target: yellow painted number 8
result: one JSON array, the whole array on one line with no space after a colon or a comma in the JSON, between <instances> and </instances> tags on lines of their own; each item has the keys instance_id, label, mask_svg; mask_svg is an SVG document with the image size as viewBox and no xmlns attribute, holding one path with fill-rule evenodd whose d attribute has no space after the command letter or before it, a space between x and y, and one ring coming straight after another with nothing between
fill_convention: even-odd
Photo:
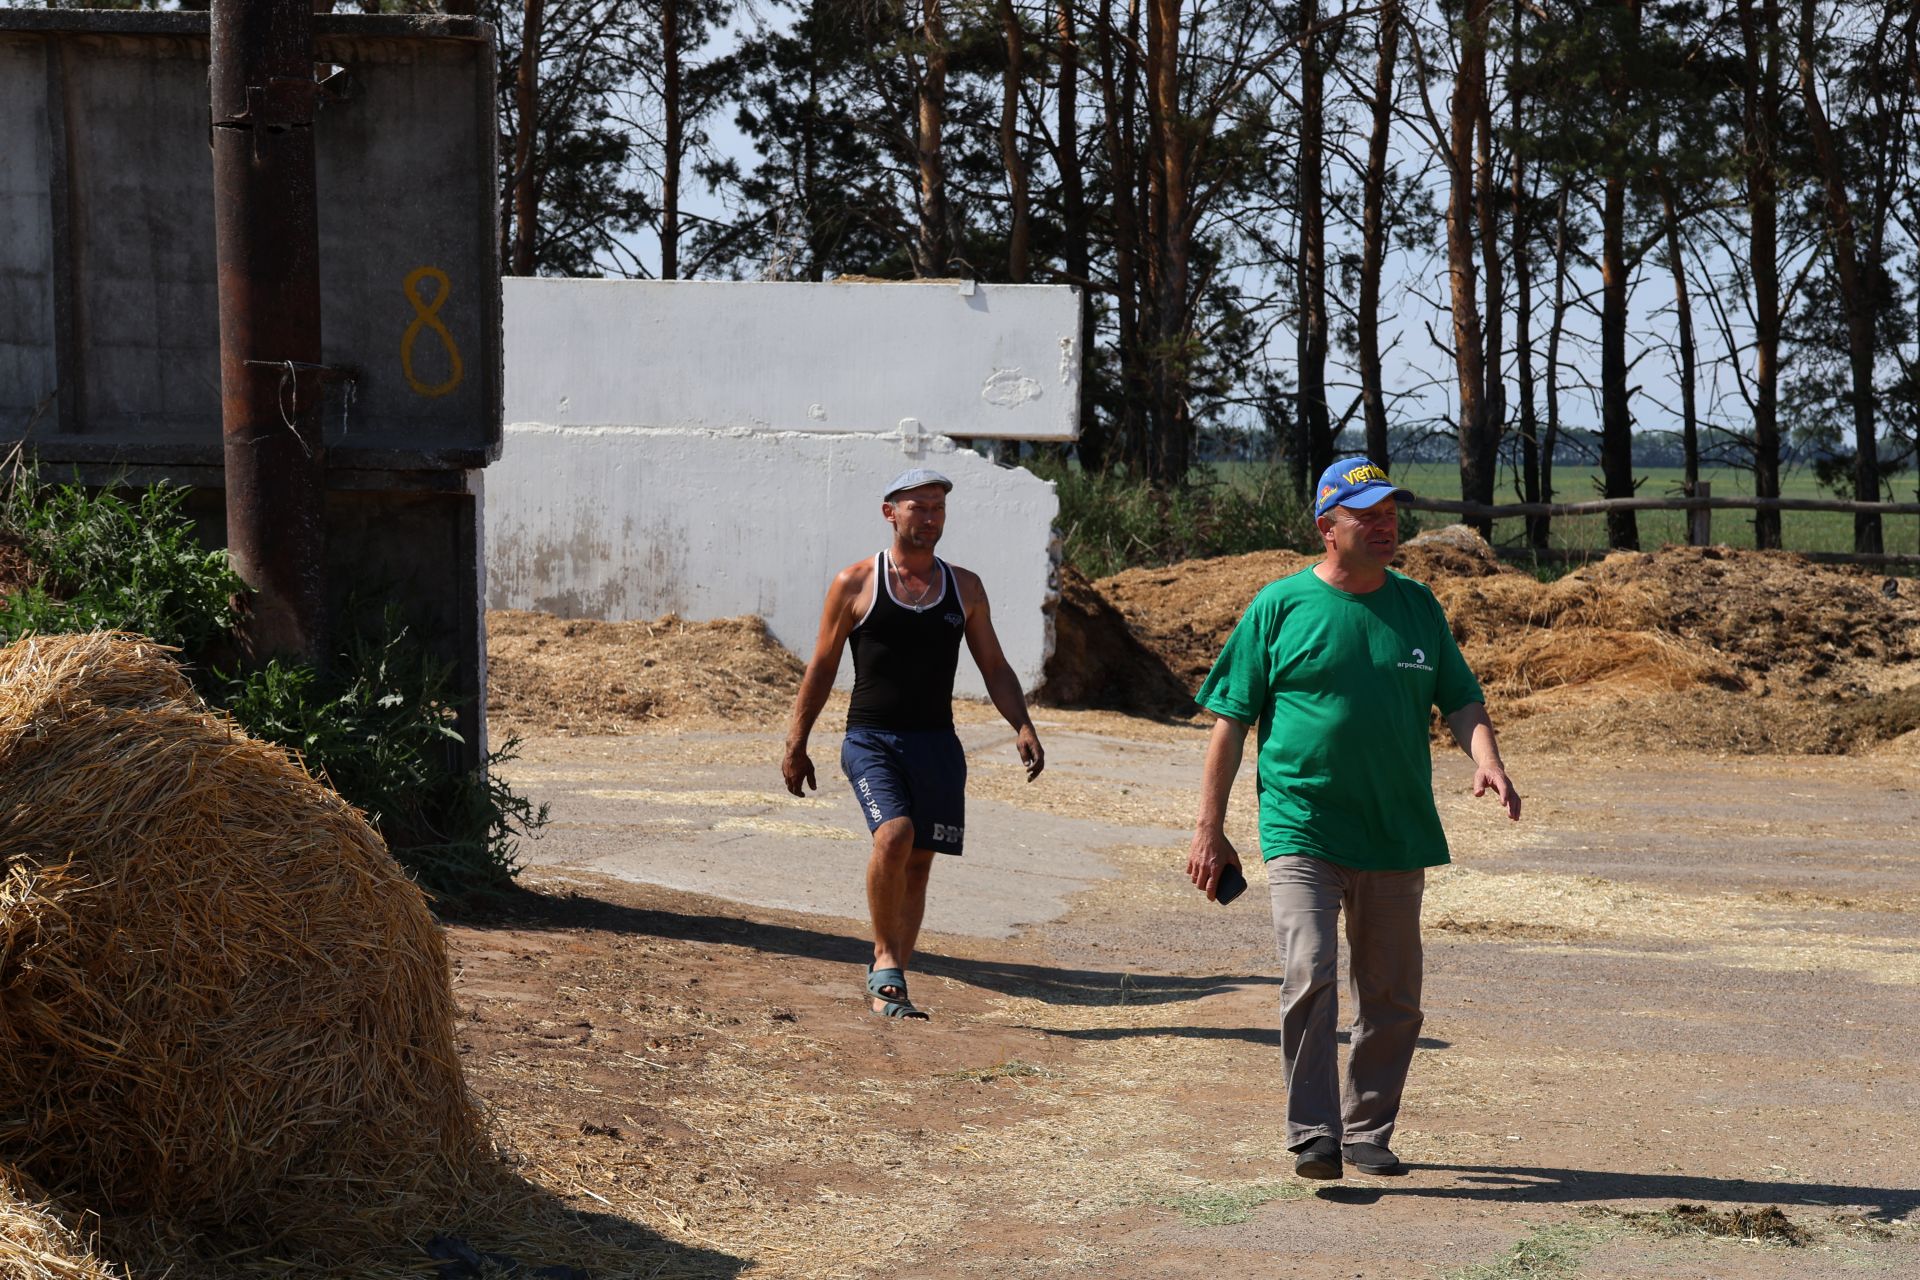
<instances>
[{"instance_id":1,"label":"yellow painted number 8","mask_svg":"<svg viewBox=\"0 0 1920 1280\"><path fill-rule=\"evenodd\" d=\"M403 373L414 392L427 397L443 396L454 390L464 378L463 364L457 345L438 314L451 292L450 280L445 272L436 267L424 266L414 270L404 278L403 289L416 314L401 338L400 355ZM414 346L423 328L428 329L438 337L446 353L449 369L446 380L437 384L424 383L415 373L413 359ZM430 303L422 298L419 289L422 280L432 280L438 285L437 294Z\"/></svg>"}]
</instances>

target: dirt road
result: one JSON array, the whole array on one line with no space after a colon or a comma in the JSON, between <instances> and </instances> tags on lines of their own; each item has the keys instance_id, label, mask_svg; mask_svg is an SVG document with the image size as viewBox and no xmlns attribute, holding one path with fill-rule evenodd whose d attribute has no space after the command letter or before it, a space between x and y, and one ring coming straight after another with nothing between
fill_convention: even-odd
<instances>
[{"instance_id":1,"label":"dirt road","mask_svg":"<svg viewBox=\"0 0 1920 1280\"><path fill-rule=\"evenodd\" d=\"M1911 758L1516 757L1509 762L1529 801L1518 827L1465 794L1465 760L1437 759L1436 782L1457 860L1429 884L1427 1019L1395 1147L1413 1168L1406 1178L1297 1183L1280 1139L1275 969L1263 883L1225 910L1196 898L1179 875L1203 738L1199 729L1090 713L1048 713L1049 773L1026 788L1000 734L974 724L969 855L936 871L933 921L912 979L932 1024L887 1024L862 1012L858 872L864 851L826 739L818 750L824 806L777 796L775 734L536 738L511 777L556 812L527 879L546 896L515 921L453 931L466 1067L532 1176L628 1242L636 1275L986 1277L1788 1277L1920 1274L1920 998L1920 781ZM1237 832L1251 832L1251 786L1236 796Z\"/></svg>"}]
</instances>

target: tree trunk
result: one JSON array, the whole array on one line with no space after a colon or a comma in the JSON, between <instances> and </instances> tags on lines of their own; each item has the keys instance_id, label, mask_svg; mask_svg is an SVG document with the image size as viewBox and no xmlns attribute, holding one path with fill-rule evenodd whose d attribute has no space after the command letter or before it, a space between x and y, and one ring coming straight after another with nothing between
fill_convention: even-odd
<instances>
[{"instance_id":1,"label":"tree trunk","mask_svg":"<svg viewBox=\"0 0 1920 1280\"><path fill-rule=\"evenodd\" d=\"M1679 348L1681 393L1682 399L1683 491L1690 496L1696 493L1700 467L1696 380L1697 355L1688 281L1682 254L1676 196L1670 176L1664 170L1656 173L1662 207L1667 254L1675 288L1677 340Z\"/></svg>"},{"instance_id":2,"label":"tree trunk","mask_svg":"<svg viewBox=\"0 0 1920 1280\"><path fill-rule=\"evenodd\" d=\"M1781 94L1778 62L1780 19L1778 0L1740 0L1739 9L1745 72L1742 78L1744 178L1750 223L1747 258L1754 296L1753 439L1754 492L1757 498L1781 497L1778 379L1781 321L1777 218L1777 175L1774 149L1779 133ZM1774 550L1782 546L1781 513L1763 510L1754 512L1755 547Z\"/></svg>"},{"instance_id":3,"label":"tree trunk","mask_svg":"<svg viewBox=\"0 0 1920 1280\"><path fill-rule=\"evenodd\" d=\"M679 219L678 199L684 147L682 121L681 81L682 61L678 26L679 0L662 0L661 43L663 55L663 95L664 129L661 220L660 225L661 261L660 279L668 280L678 279Z\"/></svg>"},{"instance_id":4,"label":"tree trunk","mask_svg":"<svg viewBox=\"0 0 1920 1280\"><path fill-rule=\"evenodd\" d=\"M1524 157L1516 152L1512 158L1511 201L1511 238L1516 294L1515 368L1519 399L1518 426L1521 450L1521 496L1524 502L1540 502L1540 462L1531 330L1533 298L1531 251L1532 233ZM1510 111L1517 129L1524 130L1524 101L1519 87L1520 39L1524 17L1523 0L1514 0L1512 21L1515 47L1509 69ZM1545 519L1533 515L1524 521L1529 545L1538 549L1547 546L1547 529Z\"/></svg>"},{"instance_id":5,"label":"tree trunk","mask_svg":"<svg viewBox=\"0 0 1920 1280\"><path fill-rule=\"evenodd\" d=\"M1314 27L1318 19L1318 0L1302 0L1300 7L1301 96L1301 144L1297 160L1300 249L1300 311L1298 379L1298 411L1308 476L1317 477L1335 460L1326 391L1326 371L1329 343L1325 272L1324 123L1324 74ZM1300 494L1304 499L1306 486L1300 485Z\"/></svg>"},{"instance_id":6,"label":"tree trunk","mask_svg":"<svg viewBox=\"0 0 1920 1280\"><path fill-rule=\"evenodd\" d=\"M1828 227L1848 334L1850 396L1855 435L1854 500L1873 503L1880 500L1873 376L1875 351L1873 302L1868 295L1859 257L1857 229L1846 184L1817 87L1814 66L1816 29L1816 0L1802 0L1798 68L1809 133L1824 188ZM1856 553L1877 553L1883 551L1881 519L1877 513L1854 513Z\"/></svg>"},{"instance_id":7,"label":"tree trunk","mask_svg":"<svg viewBox=\"0 0 1920 1280\"><path fill-rule=\"evenodd\" d=\"M1129 0L1129 27L1122 40L1115 41L1109 14L1103 13L1097 30L1104 112L1104 127L1113 192L1113 222L1116 340L1120 369L1120 397L1117 441L1121 456L1140 473L1145 465L1145 436L1141 404L1146 383L1142 371L1143 327L1140 308L1139 259L1144 209L1138 195L1140 184L1134 161L1139 154L1135 129L1139 67L1130 52L1138 47L1138 0Z\"/></svg>"},{"instance_id":8,"label":"tree trunk","mask_svg":"<svg viewBox=\"0 0 1920 1280\"><path fill-rule=\"evenodd\" d=\"M514 168L514 236L511 273L522 277L534 274L536 262L538 183L533 159L538 120L538 74L544 12L543 0L524 0L522 43L515 88L515 103L517 131Z\"/></svg>"},{"instance_id":9,"label":"tree trunk","mask_svg":"<svg viewBox=\"0 0 1920 1280\"><path fill-rule=\"evenodd\" d=\"M805 266L805 279L815 283L823 282L827 250L826 233L815 213L816 197L820 184L820 157L819 124L821 113L820 84L820 58L814 57L807 60L808 91L801 123L800 150L802 216L806 218L807 262Z\"/></svg>"},{"instance_id":10,"label":"tree trunk","mask_svg":"<svg viewBox=\"0 0 1920 1280\"><path fill-rule=\"evenodd\" d=\"M943 150L943 141L947 72L950 57L941 0L922 0L923 62L917 92L916 157L919 182L919 224L915 250L916 273L923 277L946 276L952 259Z\"/></svg>"},{"instance_id":11,"label":"tree trunk","mask_svg":"<svg viewBox=\"0 0 1920 1280\"><path fill-rule=\"evenodd\" d=\"M1182 7L1180 0L1147 0L1148 104L1154 133L1156 162L1149 169L1151 206L1154 216L1154 346L1150 356L1154 442L1149 457L1149 472L1162 484L1185 484L1191 460L1190 422L1185 396L1188 355L1187 308L1190 262L1188 139L1180 101L1179 46Z\"/></svg>"},{"instance_id":12,"label":"tree trunk","mask_svg":"<svg viewBox=\"0 0 1920 1280\"><path fill-rule=\"evenodd\" d=\"M1626 179L1617 173L1605 177L1602 213L1601 407L1602 411L1601 465L1604 496L1612 499L1634 496L1630 406L1627 381L1626 342L1628 289L1624 242ZM1618 549L1638 549L1636 513L1630 510L1611 510L1606 515L1610 547Z\"/></svg>"},{"instance_id":13,"label":"tree trunk","mask_svg":"<svg viewBox=\"0 0 1920 1280\"><path fill-rule=\"evenodd\" d=\"M1469 0L1462 30L1462 46L1452 102L1449 161L1450 195L1447 212L1448 269L1459 400L1458 442L1463 500L1491 504L1493 493L1493 473L1480 465L1483 452L1480 441L1488 429L1483 338L1476 283L1475 200L1476 134L1486 90L1486 48L1491 0ZM1491 536L1492 520L1476 516L1467 521L1484 536Z\"/></svg>"},{"instance_id":14,"label":"tree trunk","mask_svg":"<svg viewBox=\"0 0 1920 1280\"><path fill-rule=\"evenodd\" d=\"M1554 254L1554 295L1548 342L1545 399L1546 423L1542 441L1540 463L1540 492L1542 501L1551 502L1555 495L1552 479L1553 464L1559 436L1559 354L1568 306L1565 290L1569 249L1568 209L1569 191L1563 184L1556 203ZM1539 528L1543 546L1550 531L1550 517L1542 517Z\"/></svg>"},{"instance_id":15,"label":"tree trunk","mask_svg":"<svg viewBox=\"0 0 1920 1280\"><path fill-rule=\"evenodd\" d=\"M1093 368L1094 316L1090 275L1089 221L1080 156L1078 102L1080 55L1074 0L1059 0L1057 14L1059 51L1057 136L1062 215L1062 256L1067 275L1079 288L1079 339L1077 356L1082 370L1078 449L1082 465L1098 471L1105 461L1107 442L1095 411L1088 372Z\"/></svg>"},{"instance_id":16,"label":"tree trunk","mask_svg":"<svg viewBox=\"0 0 1920 1280\"><path fill-rule=\"evenodd\" d=\"M1627 208L1627 176L1617 166L1603 177L1602 225L1601 404L1602 415L1601 464L1604 497L1631 498L1635 491L1632 458L1632 421L1626 353L1629 271L1624 245ZM1607 512L1609 546L1618 549L1638 549L1637 516L1631 509ZM1614 100L1614 124L1617 129L1627 109L1624 73L1616 68L1609 94ZM1633 24L1628 37L1636 47L1640 8L1639 0L1623 0ZM1618 54L1622 59L1633 56L1631 48Z\"/></svg>"},{"instance_id":17,"label":"tree trunk","mask_svg":"<svg viewBox=\"0 0 1920 1280\"><path fill-rule=\"evenodd\" d=\"M1025 36L1011 0L999 0L999 12L1005 44L1007 64L1004 70L1000 138L1002 161L1008 180L1010 214L1008 280L1014 283L1025 283L1029 280L1030 232L1028 165L1019 145L1019 88L1023 76Z\"/></svg>"},{"instance_id":18,"label":"tree trunk","mask_svg":"<svg viewBox=\"0 0 1920 1280\"><path fill-rule=\"evenodd\" d=\"M1356 327L1359 369L1361 378L1367 457L1384 469L1390 469L1391 462L1379 340L1380 291L1387 236L1385 203L1397 51L1400 38L1400 0L1382 0L1379 16L1378 40L1368 157L1363 186L1362 262Z\"/></svg>"},{"instance_id":19,"label":"tree trunk","mask_svg":"<svg viewBox=\"0 0 1920 1280\"><path fill-rule=\"evenodd\" d=\"M1506 426L1506 397L1503 370L1504 346L1504 270L1498 224L1499 192L1494 182L1495 161L1490 90L1482 92L1476 126L1475 205L1484 280L1485 405L1484 424L1475 441L1474 470L1485 478L1486 501L1491 501L1498 475L1498 447Z\"/></svg>"}]
</instances>

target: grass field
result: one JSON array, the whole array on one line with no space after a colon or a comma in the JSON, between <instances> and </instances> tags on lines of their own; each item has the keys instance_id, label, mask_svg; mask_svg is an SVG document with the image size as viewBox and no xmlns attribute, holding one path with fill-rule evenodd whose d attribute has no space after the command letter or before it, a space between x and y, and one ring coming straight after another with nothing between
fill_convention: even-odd
<instances>
[{"instance_id":1,"label":"grass field","mask_svg":"<svg viewBox=\"0 0 1920 1280\"><path fill-rule=\"evenodd\" d=\"M1790 511L1781 513L1783 543L1788 550L1844 553L1853 550L1853 517L1849 513ZM1404 463L1395 468L1395 477L1421 496L1453 500L1460 498L1458 467L1450 463ZM1606 542L1605 516L1557 517L1552 523L1551 546L1569 549L1604 549ZM1667 543L1686 543L1686 511L1638 511L1640 543L1645 550ZM1555 469L1556 499L1567 503L1600 498L1598 468L1580 466ZM1715 542L1748 549L1754 545L1751 511L1713 511L1712 531ZM1884 547L1889 553L1920 554L1920 516L1904 515L1883 518ZM1635 470L1644 480L1637 493L1644 498L1679 495L1682 472L1676 468L1647 468ZM1717 498L1752 494L1752 479L1749 473L1728 469L1708 469L1702 473ZM1796 470L1783 477L1783 497L1830 498L1836 496L1820 489L1811 470ZM1496 545L1520 545L1524 539L1523 520L1496 520L1493 539ZM1217 464L1221 478L1236 482L1250 480L1262 467L1258 463ZM1511 476L1504 473L1494 499L1497 503L1518 502ZM1420 512L1425 528L1457 522L1457 517L1439 512ZM1911 500L1908 479L1899 483L1899 500Z\"/></svg>"}]
</instances>

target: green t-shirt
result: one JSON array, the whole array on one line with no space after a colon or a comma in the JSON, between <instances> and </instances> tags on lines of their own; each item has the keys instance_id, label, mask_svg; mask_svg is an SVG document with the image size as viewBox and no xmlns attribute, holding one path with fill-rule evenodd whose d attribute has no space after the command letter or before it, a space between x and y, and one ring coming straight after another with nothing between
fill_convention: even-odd
<instances>
[{"instance_id":1,"label":"green t-shirt","mask_svg":"<svg viewBox=\"0 0 1920 1280\"><path fill-rule=\"evenodd\" d=\"M1361 870L1408 870L1447 863L1450 855L1433 799L1428 727L1431 706L1448 715L1484 697L1460 653L1440 605L1427 587L1394 571L1376 591L1356 595L1327 585L1309 568L1264 587L1247 608L1195 699L1201 706L1239 722L1258 725L1257 779L1263 858L1302 853Z\"/></svg>"}]
</instances>

